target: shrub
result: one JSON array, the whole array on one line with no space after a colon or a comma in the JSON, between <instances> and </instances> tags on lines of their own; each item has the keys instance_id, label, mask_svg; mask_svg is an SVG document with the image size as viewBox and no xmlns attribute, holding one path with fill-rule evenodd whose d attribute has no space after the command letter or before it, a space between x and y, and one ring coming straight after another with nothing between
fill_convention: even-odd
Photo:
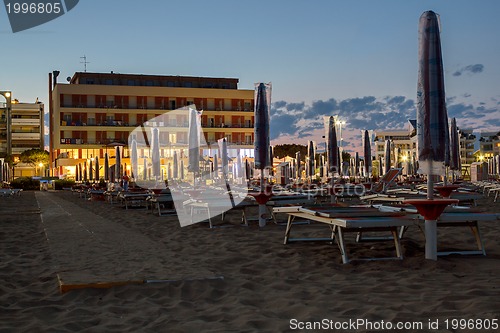
<instances>
[{"instance_id":1,"label":"shrub","mask_svg":"<svg viewBox=\"0 0 500 333\"><path fill-rule=\"evenodd\" d=\"M33 179L30 177L21 177L14 179L10 184L11 187L16 189L31 190L39 190L40 188L40 181L35 179Z\"/></svg>"},{"instance_id":2,"label":"shrub","mask_svg":"<svg viewBox=\"0 0 500 333\"><path fill-rule=\"evenodd\" d=\"M75 185L75 181L71 180L59 179L54 181L54 189L57 190L61 190L64 188L70 188Z\"/></svg>"}]
</instances>

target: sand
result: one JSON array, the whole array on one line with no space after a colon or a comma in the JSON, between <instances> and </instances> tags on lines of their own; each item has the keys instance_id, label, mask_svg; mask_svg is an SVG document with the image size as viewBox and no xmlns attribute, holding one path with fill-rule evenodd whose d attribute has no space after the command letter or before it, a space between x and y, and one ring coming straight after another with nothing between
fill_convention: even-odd
<instances>
[{"instance_id":1,"label":"sand","mask_svg":"<svg viewBox=\"0 0 500 333\"><path fill-rule=\"evenodd\" d=\"M411 227L402 241L405 259L401 261L356 261L343 265L337 246L324 243L298 243L283 245L284 226L269 223L263 230L254 222L248 227L240 226L240 212L231 212L225 227L209 229L208 222L181 228L175 216L157 216L140 209L125 210L117 205L85 200L67 191L54 192L24 192L20 197L0 198L0 332L258 332L319 331L293 329L314 321L328 321L331 328L343 324L345 329L329 330L337 332L369 332L369 326L346 327L349 321L364 320L374 325L421 322L422 329L391 330L395 332L463 332L468 330L453 329L451 319L500 319L500 227L498 222L481 222L481 231L488 256L450 256L431 261L424 259L424 239L418 228ZM391 254L393 249L389 243L353 244L353 234L348 239L351 257ZM464 230L449 229L440 232L441 246L449 247L473 241L471 234ZM96 288L106 282L121 282L125 285L102 289L94 288L76 289L61 293L60 284L70 286L92 282ZM320 225L295 226L297 231L313 235L329 235L328 227ZM486 198L479 201L479 210L500 213L500 204ZM429 328L429 322L440 322L437 329Z\"/></svg>"}]
</instances>

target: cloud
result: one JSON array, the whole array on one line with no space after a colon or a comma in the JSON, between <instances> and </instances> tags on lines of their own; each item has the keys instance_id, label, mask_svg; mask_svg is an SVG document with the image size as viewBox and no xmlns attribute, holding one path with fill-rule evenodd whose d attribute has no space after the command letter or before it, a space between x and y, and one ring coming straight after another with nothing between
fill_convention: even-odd
<instances>
[{"instance_id":1,"label":"cloud","mask_svg":"<svg viewBox=\"0 0 500 333\"><path fill-rule=\"evenodd\" d=\"M484 68L484 65L480 64L476 64L472 65L469 65L462 68L458 70L453 73L453 76L460 76L465 73L474 74L480 73L483 72Z\"/></svg>"},{"instance_id":2,"label":"cloud","mask_svg":"<svg viewBox=\"0 0 500 333\"><path fill-rule=\"evenodd\" d=\"M380 100L373 96L362 97L340 100L334 98L313 101L311 105L304 104L306 102L294 103L288 103L284 101L279 101L274 103L271 109L271 139L275 139L282 135L292 135L298 138L306 138L312 135L314 131L323 128L323 116L339 115L345 122L348 128L365 129L376 129L399 128L404 127L407 121L415 118L415 105L414 101L403 96L389 96Z\"/></svg>"},{"instance_id":3,"label":"cloud","mask_svg":"<svg viewBox=\"0 0 500 333\"><path fill-rule=\"evenodd\" d=\"M324 126L323 117L337 115L346 123L342 128L342 135L345 148L349 151L361 151L361 130L372 130L376 131L395 129L407 129L409 125L407 120L416 119L416 104L415 100L402 96L387 96L378 98L373 95L342 100L333 98L313 101L310 105L304 102L292 103L281 101L274 103L271 109L271 139L273 144L292 143L304 144L308 141L324 142ZM466 124L466 128L473 128L478 131L485 130L497 131L500 124L500 104L497 99L489 99L485 101L479 101L472 103L464 103L462 98L451 96L446 98L449 119L456 117L458 122Z\"/></svg>"}]
</instances>

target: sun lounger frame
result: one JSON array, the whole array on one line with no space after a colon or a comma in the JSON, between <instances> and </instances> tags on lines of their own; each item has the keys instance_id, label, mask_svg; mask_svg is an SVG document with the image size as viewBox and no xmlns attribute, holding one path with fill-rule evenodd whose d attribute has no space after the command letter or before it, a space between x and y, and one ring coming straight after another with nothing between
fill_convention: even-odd
<instances>
[{"instance_id":1,"label":"sun lounger frame","mask_svg":"<svg viewBox=\"0 0 500 333\"><path fill-rule=\"evenodd\" d=\"M413 224L412 220L399 217L373 217L351 218L337 218L320 216L306 211L300 207L281 207L273 209L275 212L288 214L288 221L285 233L284 244L300 241L327 241L332 242L336 241L342 256L342 262L345 264L351 261L347 254L344 233L361 232L385 232L389 231L392 235L392 239L394 243L396 255L393 257L381 257L357 258L351 260L383 260L394 259L401 260L403 257L398 231L398 227L408 226ZM292 222L295 217L306 219L316 222L327 224L331 229L331 238L291 238L290 235L293 223Z\"/></svg>"}]
</instances>

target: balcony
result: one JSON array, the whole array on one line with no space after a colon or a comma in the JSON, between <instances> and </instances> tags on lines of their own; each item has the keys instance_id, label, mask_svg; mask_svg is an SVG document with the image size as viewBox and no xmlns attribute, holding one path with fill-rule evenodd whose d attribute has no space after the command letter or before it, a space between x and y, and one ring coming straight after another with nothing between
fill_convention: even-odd
<instances>
[{"instance_id":1,"label":"balcony","mask_svg":"<svg viewBox=\"0 0 500 333\"><path fill-rule=\"evenodd\" d=\"M12 121L12 126L40 126L41 121L39 120L41 119L29 119L17 118L13 118Z\"/></svg>"},{"instance_id":2,"label":"balcony","mask_svg":"<svg viewBox=\"0 0 500 333\"><path fill-rule=\"evenodd\" d=\"M175 110L179 108L187 107L188 105L183 106L179 106L175 109L166 108L159 106L120 106L116 105L110 106L101 105L97 106L91 106L79 104L64 105L64 104L59 107L63 108L68 109L74 108L76 112L81 112L81 109L97 109L106 110L106 112L110 112L114 110L135 110L138 112L142 112L145 110L155 111L168 112ZM218 112L254 112L253 108L244 108L228 109L216 107L206 107L200 108L200 106L197 106L198 109L202 109L203 111Z\"/></svg>"},{"instance_id":3,"label":"balcony","mask_svg":"<svg viewBox=\"0 0 500 333\"><path fill-rule=\"evenodd\" d=\"M29 133L12 132L12 140L40 140L41 136L39 132Z\"/></svg>"}]
</instances>

